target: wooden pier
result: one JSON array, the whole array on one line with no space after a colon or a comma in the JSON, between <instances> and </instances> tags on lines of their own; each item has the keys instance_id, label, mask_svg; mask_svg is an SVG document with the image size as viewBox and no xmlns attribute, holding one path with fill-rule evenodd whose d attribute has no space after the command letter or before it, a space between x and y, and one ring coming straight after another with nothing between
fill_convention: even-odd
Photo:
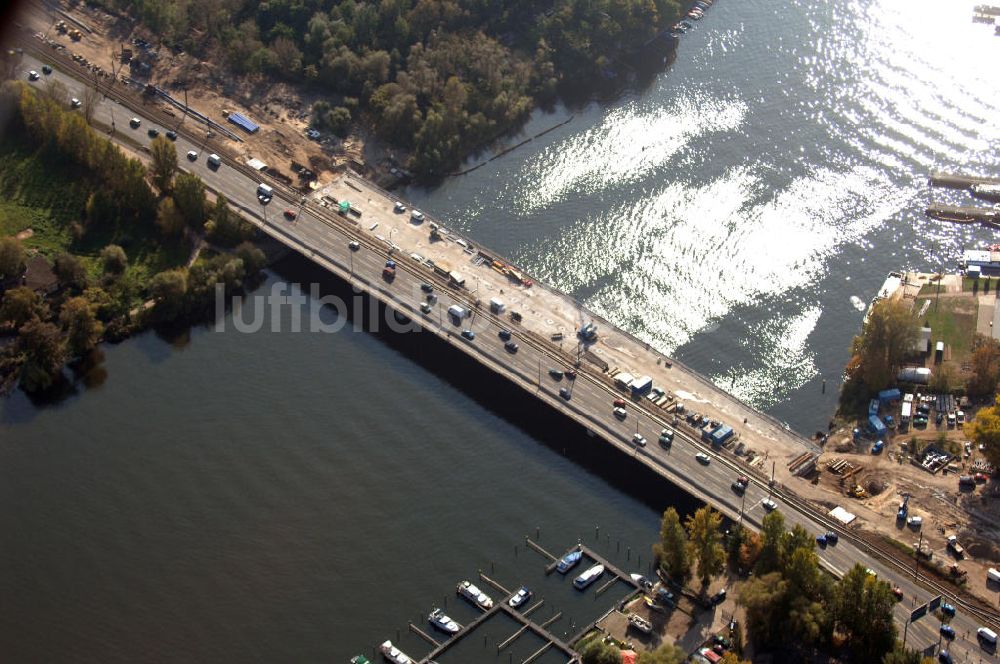
<instances>
[{"instance_id":1,"label":"wooden pier","mask_svg":"<svg viewBox=\"0 0 1000 664\"><path fill-rule=\"evenodd\" d=\"M995 228L1000 228L1000 214L988 208L965 206L955 206L938 203L931 203L925 211L926 215L933 218L951 222L964 224L979 223Z\"/></svg>"},{"instance_id":2,"label":"wooden pier","mask_svg":"<svg viewBox=\"0 0 1000 664\"><path fill-rule=\"evenodd\" d=\"M941 172L932 172L929 180L930 186L938 186L956 189L968 189L975 184L1000 184L1000 178L981 176L974 176Z\"/></svg>"}]
</instances>

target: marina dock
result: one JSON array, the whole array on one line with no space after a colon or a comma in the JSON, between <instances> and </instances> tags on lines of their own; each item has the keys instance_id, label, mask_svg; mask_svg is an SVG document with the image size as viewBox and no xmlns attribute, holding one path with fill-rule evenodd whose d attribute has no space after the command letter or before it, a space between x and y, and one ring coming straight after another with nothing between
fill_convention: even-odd
<instances>
[{"instance_id":1,"label":"marina dock","mask_svg":"<svg viewBox=\"0 0 1000 664\"><path fill-rule=\"evenodd\" d=\"M932 172L929 181L929 185L957 189L968 189L977 184L987 184L1000 185L1000 178L983 176L978 176L940 172Z\"/></svg>"}]
</instances>

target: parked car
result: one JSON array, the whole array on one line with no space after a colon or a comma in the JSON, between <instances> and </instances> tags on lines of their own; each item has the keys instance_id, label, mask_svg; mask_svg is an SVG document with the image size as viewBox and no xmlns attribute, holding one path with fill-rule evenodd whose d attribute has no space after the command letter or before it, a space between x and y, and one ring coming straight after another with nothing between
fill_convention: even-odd
<instances>
[{"instance_id":1,"label":"parked car","mask_svg":"<svg viewBox=\"0 0 1000 664\"><path fill-rule=\"evenodd\" d=\"M918 516L910 516L907 520L907 525L914 529L919 529L922 525L922 517Z\"/></svg>"},{"instance_id":2,"label":"parked car","mask_svg":"<svg viewBox=\"0 0 1000 664\"><path fill-rule=\"evenodd\" d=\"M394 203L394 212L399 213L404 213L406 212L406 208L402 203L398 201Z\"/></svg>"}]
</instances>

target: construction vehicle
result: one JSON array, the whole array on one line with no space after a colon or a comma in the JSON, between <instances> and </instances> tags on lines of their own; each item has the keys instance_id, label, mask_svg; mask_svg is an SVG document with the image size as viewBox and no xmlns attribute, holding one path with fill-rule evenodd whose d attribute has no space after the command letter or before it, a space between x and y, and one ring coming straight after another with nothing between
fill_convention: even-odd
<instances>
[{"instance_id":1,"label":"construction vehicle","mask_svg":"<svg viewBox=\"0 0 1000 664\"><path fill-rule=\"evenodd\" d=\"M80 41L82 38L82 32L78 29L69 29L68 34L72 41Z\"/></svg>"},{"instance_id":2,"label":"construction vehicle","mask_svg":"<svg viewBox=\"0 0 1000 664\"><path fill-rule=\"evenodd\" d=\"M950 551L959 559L964 558L964 548L958 543L957 536L953 535L947 536L947 546Z\"/></svg>"}]
</instances>

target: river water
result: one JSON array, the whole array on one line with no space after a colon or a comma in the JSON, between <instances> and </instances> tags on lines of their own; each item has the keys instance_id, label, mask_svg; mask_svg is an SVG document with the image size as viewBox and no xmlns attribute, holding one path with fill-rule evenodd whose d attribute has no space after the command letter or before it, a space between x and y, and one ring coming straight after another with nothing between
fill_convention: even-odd
<instances>
[{"instance_id":1,"label":"river water","mask_svg":"<svg viewBox=\"0 0 1000 664\"><path fill-rule=\"evenodd\" d=\"M557 552L582 538L629 570L645 567L661 509L689 503L639 470L606 458L577 430L517 402L503 407L504 388L435 349L373 333L237 332L201 328L169 341L151 333L104 349L106 377L55 404L35 405L19 392L0 405L0 660L20 662L233 661L341 661L395 635L415 655L424 652L405 626L443 602L461 623L473 616L450 589L481 569L508 584L542 584L539 557L524 550L525 534ZM987 240L987 232L924 219L928 199L966 200L954 193L929 192L925 178L933 167L996 174L1000 118L995 64L1000 38L970 20L973 2L871 1L719 0L681 43L676 63L646 89L611 102L536 114L524 131L527 137L571 117L571 122L469 174L404 196L742 396L807 433L823 425L833 408L840 370L862 314L849 303L852 294L868 301L890 269L952 267L963 249ZM277 265L260 292L278 280L330 282L299 258ZM575 625L593 616L569 595L557 601ZM448 661L494 661L466 645Z\"/></svg>"}]
</instances>

